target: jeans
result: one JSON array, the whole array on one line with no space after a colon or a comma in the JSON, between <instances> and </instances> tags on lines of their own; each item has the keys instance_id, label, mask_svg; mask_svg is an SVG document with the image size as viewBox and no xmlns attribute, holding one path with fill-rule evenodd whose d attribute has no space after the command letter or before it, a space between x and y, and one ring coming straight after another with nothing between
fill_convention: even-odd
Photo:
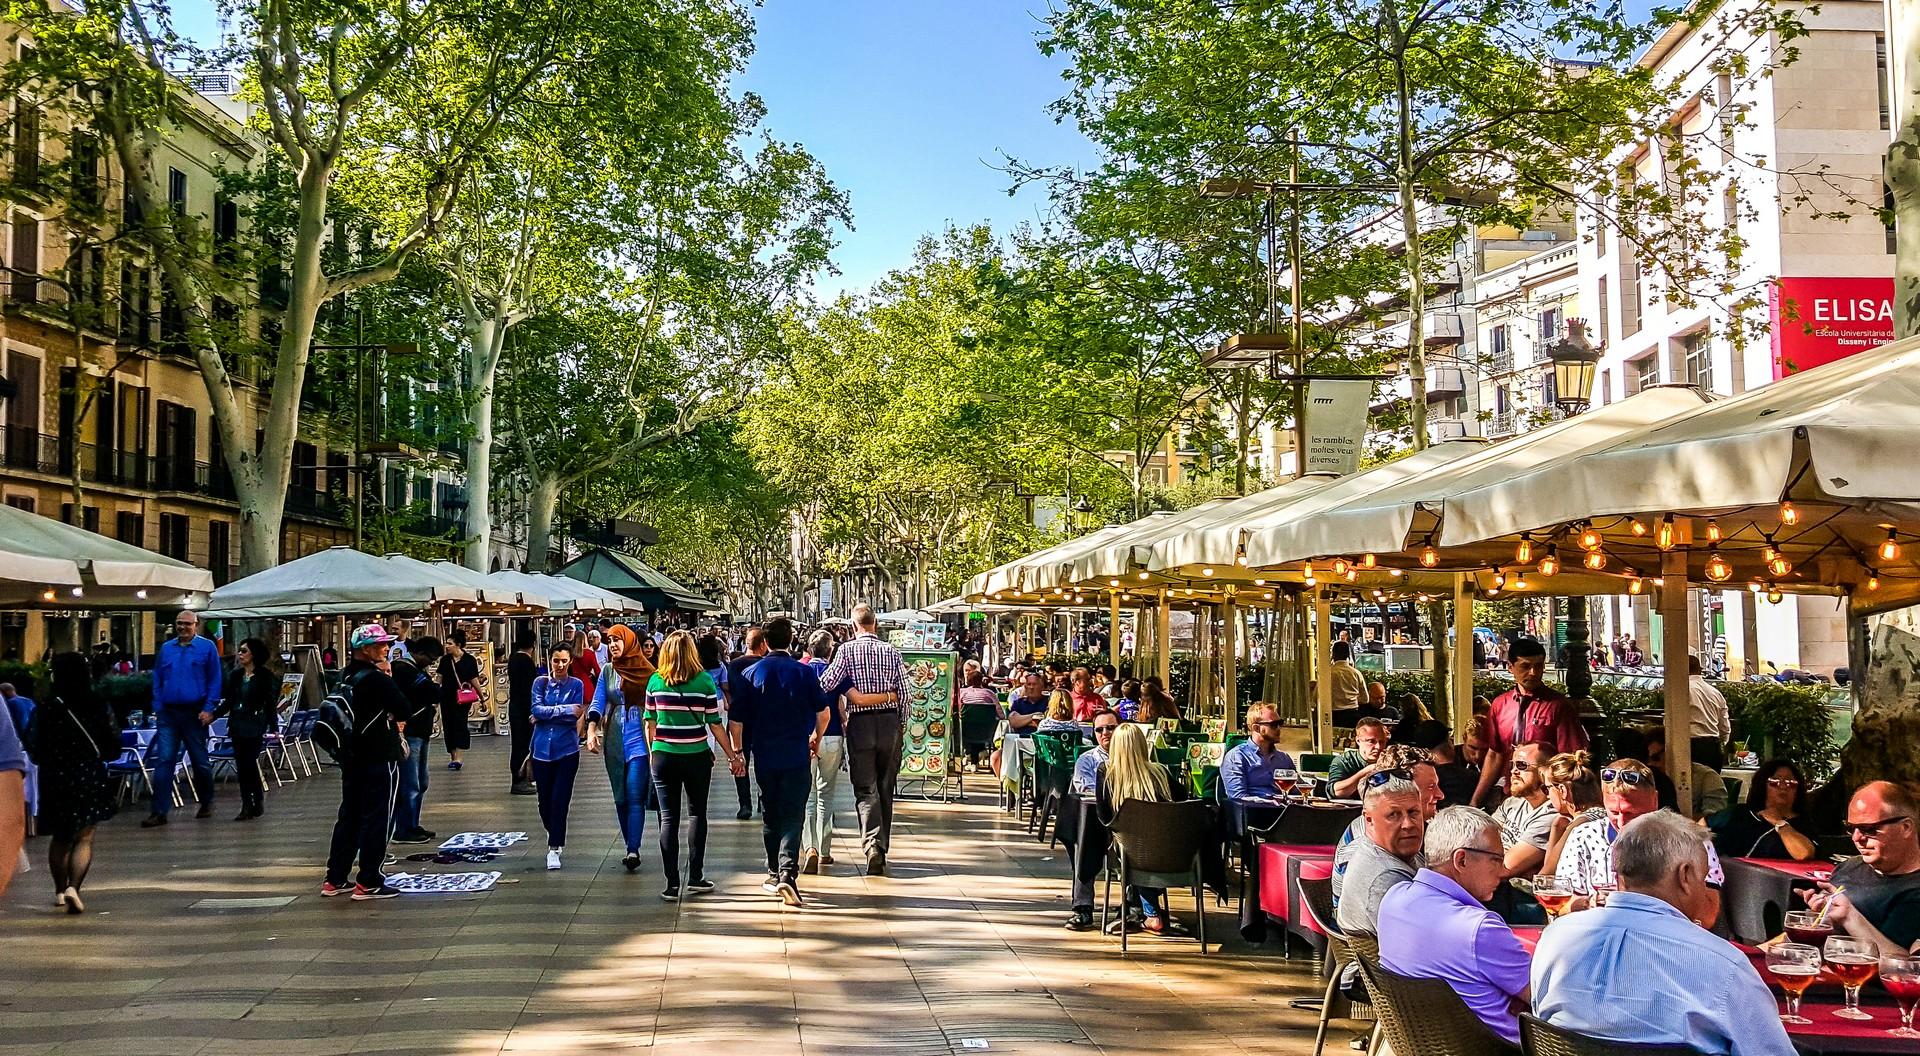
<instances>
[{"instance_id":1,"label":"jeans","mask_svg":"<svg viewBox=\"0 0 1920 1056\"><path fill-rule=\"evenodd\" d=\"M388 833L397 784L398 762L347 762L342 765L342 799L333 831L325 878L337 886L344 885L357 856L359 865L356 881L363 886L374 890L385 882L381 869L388 847Z\"/></svg>"},{"instance_id":2,"label":"jeans","mask_svg":"<svg viewBox=\"0 0 1920 1056\"><path fill-rule=\"evenodd\" d=\"M833 831L833 806L845 757L844 736L822 736L818 752L811 765L811 788L804 819L803 846L824 856L830 856Z\"/></svg>"},{"instance_id":3,"label":"jeans","mask_svg":"<svg viewBox=\"0 0 1920 1056\"><path fill-rule=\"evenodd\" d=\"M264 736L232 735L230 739L236 775L240 784L244 810L257 811L263 809L264 795L264 783L260 765Z\"/></svg>"},{"instance_id":4,"label":"jeans","mask_svg":"<svg viewBox=\"0 0 1920 1056\"><path fill-rule=\"evenodd\" d=\"M620 825L627 853L636 855L643 840L645 823L650 795L645 791L652 786L648 756L641 755L626 760L624 785L628 793L617 806Z\"/></svg>"},{"instance_id":5,"label":"jeans","mask_svg":"<svg viewBox=\"0 0 1920 1056\"><path fill-rule=\"evenodd\" d=\"M183 752L190 757L193 786L201 803L210 803L213 790L207 728L201 724L199 710L161 709L156 716L154 737L148 749L147 762L154 781L153 813L165 818L173 807L171 790L175 773Z\"/></svg>"},{"instance_id":6,"label":"jeans","mask_svg":"<svg viewBox=\"0 0 1920 1056\"><path fill-rule=\"evenodd\" d=\"M769 873L783 882L797 884L803 817L806 811L811 774L807 765L773 770L755 767L763 805L763 836Z\"/></svg>"},{"instance_id":7,"label":"jeans","mask_svg":"<svg viewBox=\"0 0 1920 1056\"><path fill-rule=\"evenodd\" d=\"M537 787L537 796L540 816L547 833L549 848L563 848L566 843L567 818L579 763L579 752L551 760L543 760L536 757L532 760L532 770Z\"/></svg>"},{"instance_id":8,"label":"jeans","mask_svg":"<svg viewBox=\"0 0 1920 1056\"><path fill-rule=\"evenodd\" d=\"M420 831L423 799L428 787L428 740L422 737L406 736L409 756L398 764L398 787L393 814L393 835L405 837Z\"/></svg>"},{"instance_id":9,"label":"jeans","mask_svg":"<svg viewBox=\"0 0 1920 1056\"><path fill-rule=\"evenodd\" d=\"M706 809L714 758L711 752L682 753L654 751L648 757L661 811L660 844L666 880L671 888L680 886L679 855L679 830L682 813L682 795L684 791L690 832L688 873L693 880L704 878L704 854L707 835Z\"/></svg>"},{"instance_id":10,"label":"jeans","mask_svg":"<svg viewBox=\"0 0 1920 1056\"><path fill-rule=\"evenodd\" d=\"M848 717L845 726L845 739L851 780L856 798L856 810L862 832L863 849L867 855L886 854L889 848L894 791L902 756L902 724L900 712L892 708L855 713Z\"/></svg>"}]
</instances>

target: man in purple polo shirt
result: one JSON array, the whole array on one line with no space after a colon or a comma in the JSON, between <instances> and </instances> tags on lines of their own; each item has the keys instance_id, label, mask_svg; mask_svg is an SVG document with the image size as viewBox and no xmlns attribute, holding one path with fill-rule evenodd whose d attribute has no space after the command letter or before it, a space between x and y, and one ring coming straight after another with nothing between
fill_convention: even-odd
<instances>
[{"instance_id":1,"label":"man in purple polo shirt","mask_svg":"<svg viewBox=\"0 0 1920 1056\"><path fill-rule=\"evenodd\" d=\"M1446 982L1487 1026L1512 1044L1519 1045L1517 1010L1530 1007L1530 956L1505 922L1484 905L1507 876L1500 825L1484 812L1464 805L1441 810L1427 825L1424 848L1428 864L1409 881L1391 888L1380 902L1377 931L1382 965L1395 973L1412 978L1434 978Z\"/></svg>"}]
</instances>

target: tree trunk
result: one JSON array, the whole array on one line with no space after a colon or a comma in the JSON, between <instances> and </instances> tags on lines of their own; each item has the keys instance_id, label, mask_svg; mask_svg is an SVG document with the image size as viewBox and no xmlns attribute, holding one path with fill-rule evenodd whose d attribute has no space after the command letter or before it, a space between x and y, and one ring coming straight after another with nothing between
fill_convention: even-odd
<instances>
[{"instance_id":1,"label":"tree trunk","mask_svg":"<svg viewBox=\"0 0 1920 1056\"><path fill-rule=\"evenodd\" d=\"M1899 0L1887 8L1894 62L1892 97L1895 101L1895 137L1889 148L1886 172L1893 199L1896 242L1895 337L1904 338L1920 334L1920 102L1913 94L1920 86L1920 4Z\"/></svg>"},{"instance_id":2,"label":"tree trunk","mask_svg":"<svg viewBox=\"0 0 1920 1056\"><path fill-rule=\"evenodd\" d=\"M465 353L468 390L471 400L471 432L466 445L467 502L464 530L466 567L481 572L488 571L491 554L491 453L494 436L493 420L495 380L506 323L495 313L484 318L473 316L467 320L468 344ZM534 563L534 554L530 549L529 563ZM544 563L544 550L539 560Z\"/></svg>"},{"instance_id":3,"label":"tree trunk","mask_svg":"<svg viewBox=\"0 0 1920 1056\"><path fill-rule=\"evenodd\" d=\"M546 572L552 537L552 530L562 487L561 478L550 474L534 474L529 495L527 572Z\"/></svg>"}]
</instances>

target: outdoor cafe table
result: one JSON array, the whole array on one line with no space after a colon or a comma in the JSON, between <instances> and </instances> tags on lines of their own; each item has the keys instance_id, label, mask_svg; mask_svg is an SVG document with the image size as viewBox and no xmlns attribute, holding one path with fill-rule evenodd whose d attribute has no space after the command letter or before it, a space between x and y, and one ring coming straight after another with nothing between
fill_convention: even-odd
<instances>
[{"instance_id":1,"label":"outdoor cafe table","mask_svg":"<svg viewBox=\"0 0 1920 1056\"><path fill-rule=\"evenodd\" d=\"M1257 847L1260 908L1268 917L1281 923L1288 933L1298 936L1318 950L1323 948L1324 936L1301 909L1304 896L1299 887L1301 879L1325 879L1331 876L1335 847L1331 844L1285 844L1274 842L1263 842Z\"/></svg>"},{"instance_id":2,"label":"outdoor cafe table","mask_svg":"<svg viewBox=\"0 0 1920 1056\"><path fill-rule=\"evenodd\" d=\"M1762 942L1780 932L1785 912L1794 908L1793 890L1796 886L1809 887L1830 877L1833 868L1829 862L1730 857L1724 859L1723 916L1733 937L1748 943Z\"/></svg>"},{"instance_id":3,"label":"outdoor cafe table","mask_svg":"<svg viewBox=\"0 0 1920 1056\"><path fill-rule=\"evenodd\" d=\"M1239 923L1242 934L1252 942L1264 939L1266 921L1258 893L1262 891L1261 855L1253 852L1255 843L1277 843L1285 845L1334 845L1360 811L1358 804L1326 803L1262 798L1242 800L1227 804L1226 821L1238 845L1242 864Z\"/></svg>"}]
</instances>

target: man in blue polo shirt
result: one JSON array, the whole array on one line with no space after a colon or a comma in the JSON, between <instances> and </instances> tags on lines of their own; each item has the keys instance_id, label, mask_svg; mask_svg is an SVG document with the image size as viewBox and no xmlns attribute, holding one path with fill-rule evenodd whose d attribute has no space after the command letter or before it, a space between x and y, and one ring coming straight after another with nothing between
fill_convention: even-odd
<instances>
[{"instance_id":1,"label":"man in blue polo shirt","mask_svg":"<svg viewBox=\"0 0 1920 1056\"><path fill-rule=\"evenodd\" d=\"M798 888L803 818L812 783L811 760L828 728L830 705L813 670L790 655L794 632L791 621L781 616L765 625L766 654L743 673L733 695L731 720L751 755L763 803L763 836L769 872L782 903L796 907L803 905Z\"/></svg>"},{"instance_id":2,"label":"man in blue polo shirt","mask_svg":"<svg viewBox=\"0 0 1920 1056\"><path fill-rule=\"evenodd\" d=\"M152 705L156 730L146 759L155 782L151 814L140 823L144 829L167 824L172 804L173 775L183 752L191 758L193 784L199 799L198 818L206 818L212 815L213 788L207 730L223 691L219 653L214 641L198 636L199 620L195 612L182 610L174 620L175 637L162 643L157 652L153 675Z\"/></svg>"},{"instance_id":3,"label":"man in blue polo shirt","mask_svg":"<svg viewBox=\"0 0 1920 1056\"><path fill-rule=\"evenodd\" d=\"M1222 795L1229 801L1272 799L1276 795L1275 771L1294 769L1293 759L1277 746L1281 725L1276 709L1271 704L1255 704L1248 711L1249 739L1225 753L1218 769Z\"/></svg>"}]
</instances>

